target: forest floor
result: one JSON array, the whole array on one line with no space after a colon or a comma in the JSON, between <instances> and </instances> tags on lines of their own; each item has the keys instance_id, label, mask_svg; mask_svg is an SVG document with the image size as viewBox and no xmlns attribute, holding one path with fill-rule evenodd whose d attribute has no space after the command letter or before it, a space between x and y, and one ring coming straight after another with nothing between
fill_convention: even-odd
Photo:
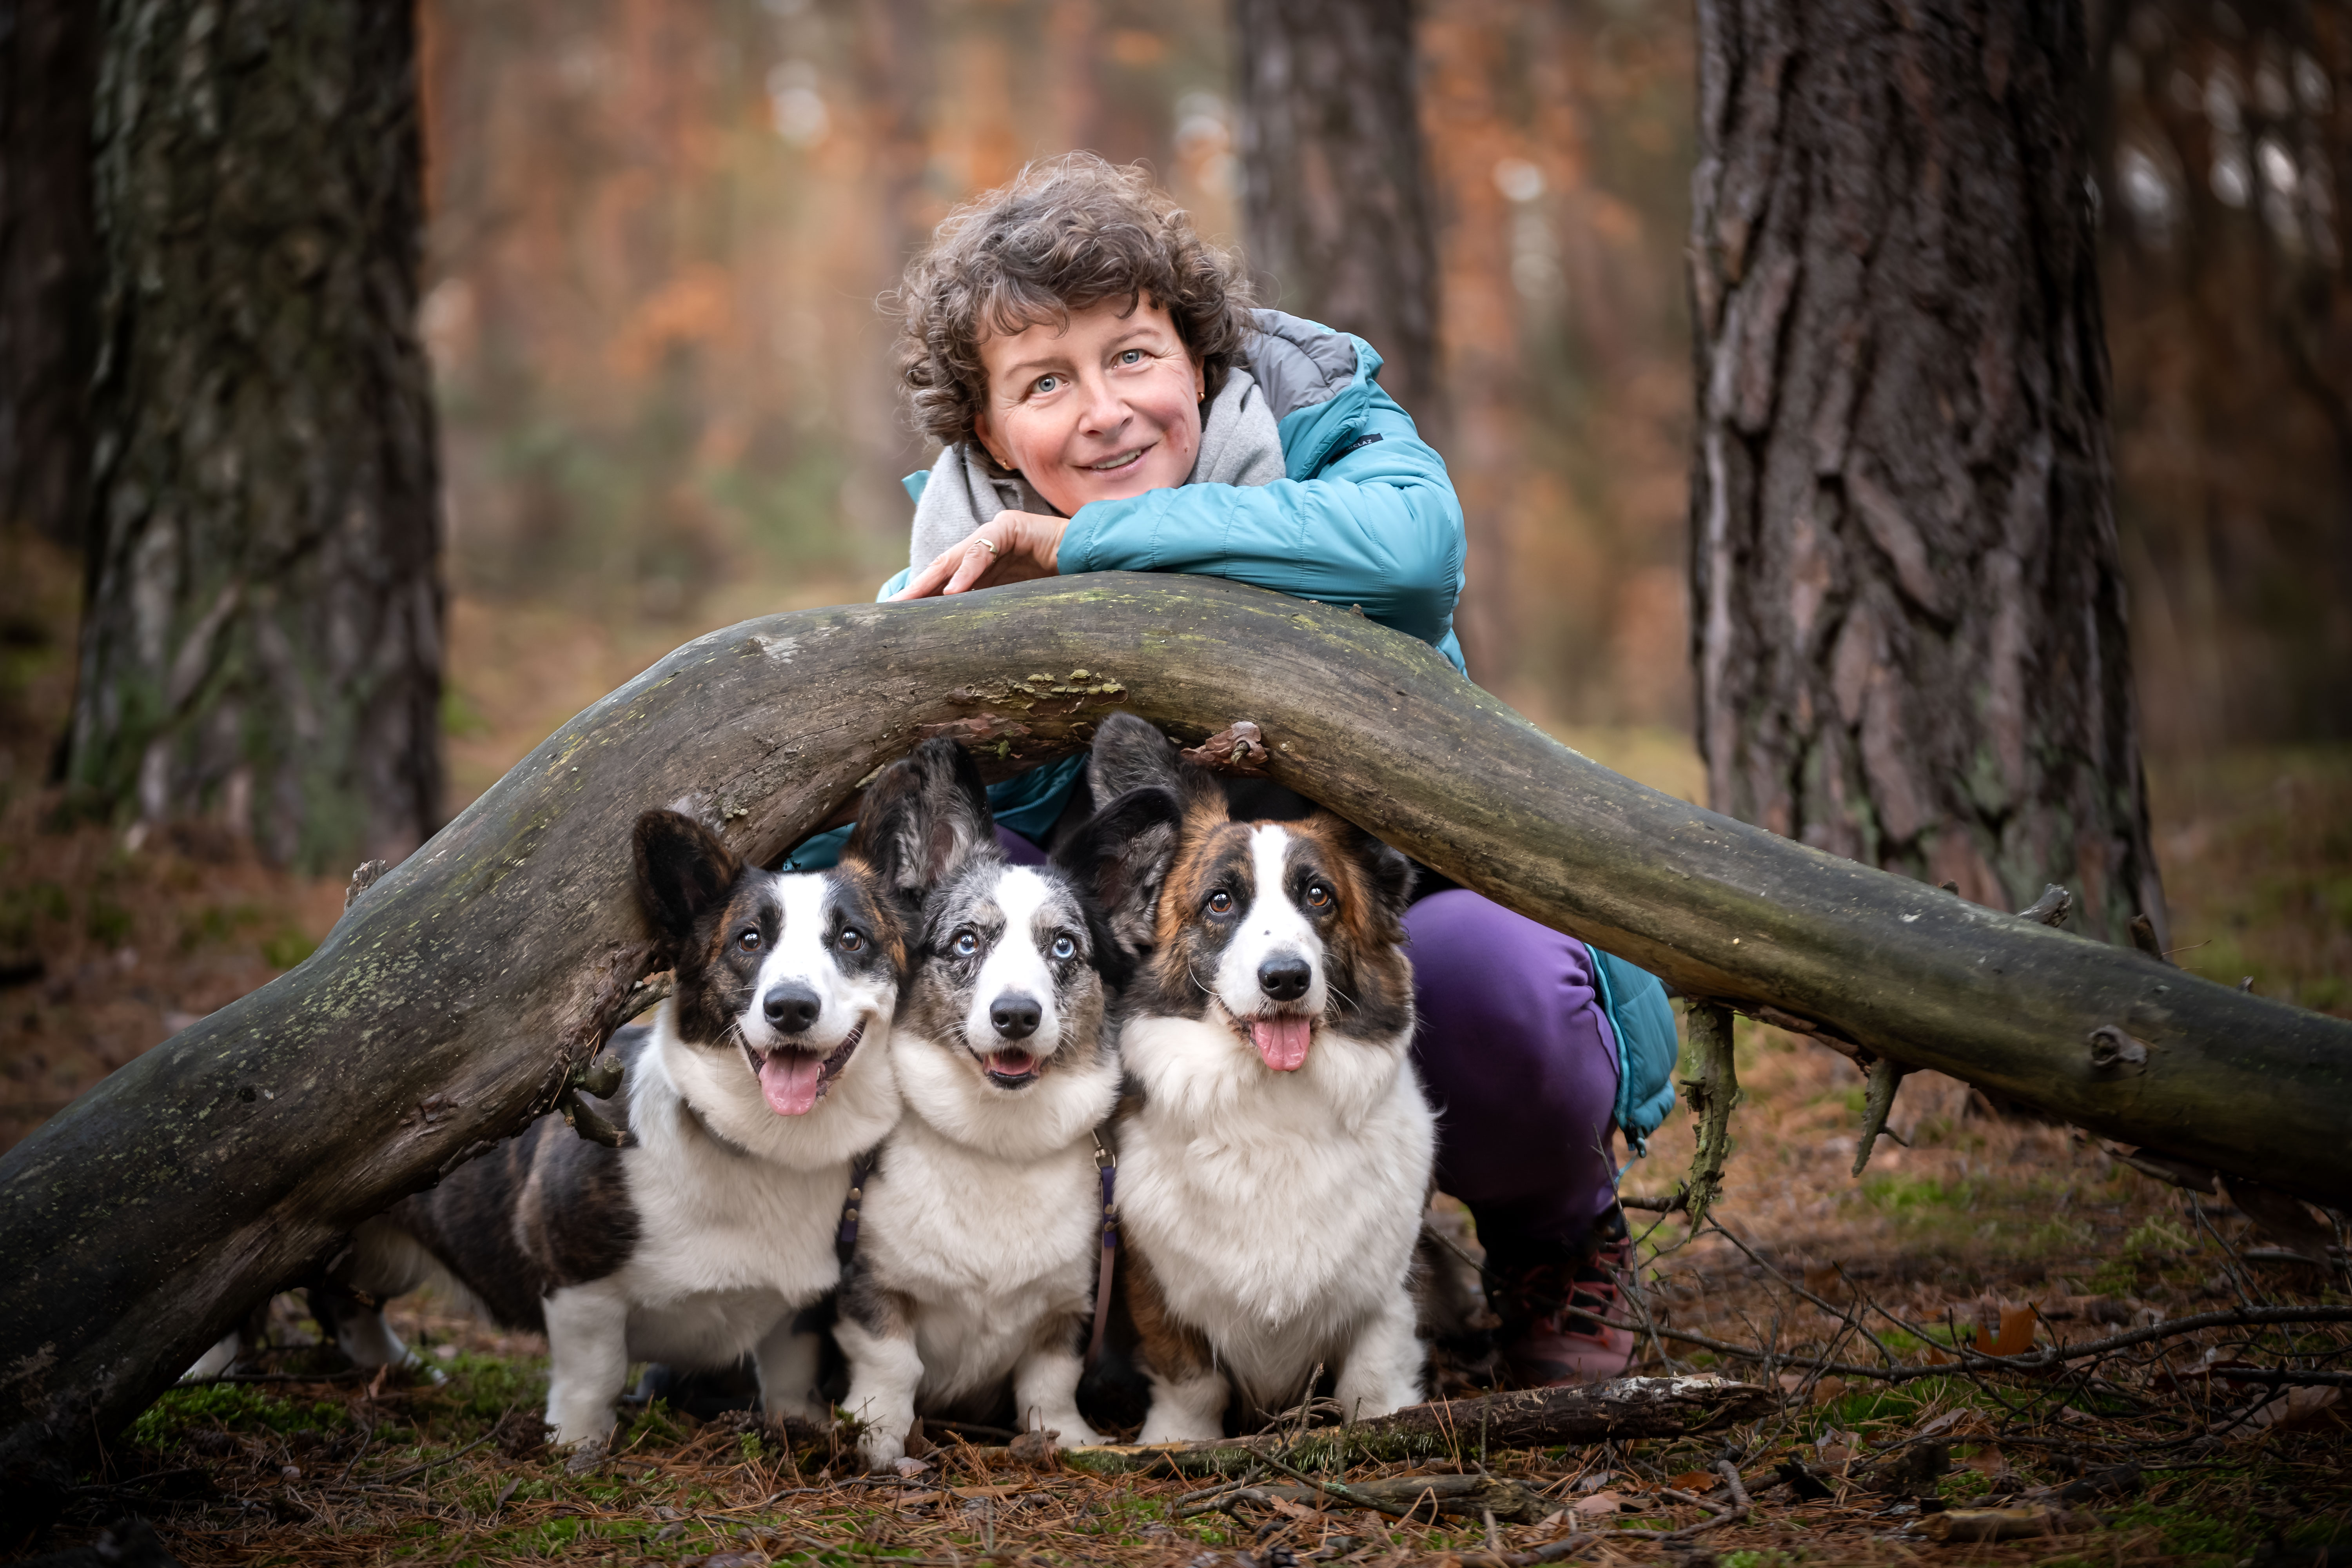
<instances>
[{"instance_id":1,"label":"forest floor","mask_svg":"<svg viewBox=\"0 0 2352 1568\"><path fill-rule=\"evenodd\" d=\"M292 1296L275 1305L267 1381L213 1384L168 1393L116 1446L48 1546L89 1541L120 1515L143 1513L186 1564L670 1563L1088 1563L1281 1568L1291 1559L1477 1568L1479 1554L1592 1534L1569 1560L1785 1568L1801 1563L2181 1564L2232 1568L2352 1561L2346 1325L2263 1339L2216 1331L2150 1342L2066 1375L1813 1375L1790 1363L1813 1353L1865 1365L1922 1365L1957 1337L2003 1351L2091 1339L2253 1301L2343 1305L2347 1274L2286 1260L2227 1202L2149 1181L2080 1134L2008 1118L1953 1080L1916 1074L1865 1175L1851 1176L1863 1088L1842 1057L1743 1021L1738 1046L1745 1094L1719 1226L1692 1238L1671 1215L1643 1242L1644 1298L1654 1323L1773 1357L1740 1360L1661 1334L1635 1370L1708 1368L1787 1390L1787 1407L1766 1422L1700 1439L1443 1458L1351 1469L1351 1479L1485 1467L1542 1490L1541 1522L1387 1520L1357 1509L1234 1501L1190 1517L1180 1501L1202 1480L1032 1471L990 1446L952 1443L904 1486L856 1485L834 1438L796 1438L651 1407L633 1412L609 1466L581 1477L516 1435L544 1395L544 1345L486 1328L423 1293L393 1310L441 1382L340 1373ZM260 866L227 831L184 830L133 844L103 826L64 824L41 777L69 696L71 574L19 559L0 634L0 1147L180 1026L300 962L340 911L341 876L296 879ZM2352 1013L2352 747L2151 761L2153 811L2179 963L2216 979L2339 1013ZM608 626L573 610L457 602L452 612L452 804L463 804L562 720L699 627ZM1952 1467L1926 1488L1947 1516L2007 1503L2035 1533L1999 1542L1937 1542L1939 1515L1868 1484L1877 1459L1942 1444ZM1562 730L1586 753L1674 794L1696 796L1698 773L1685 741L1656 731ZM1756 1506L1742 1521L1664 1542L1601 1531L1686 1529L1726 1495L1705 1473L1731 1446ZM1670 1193L1692 1152L1679 1119L1625 1178L1628 1193ZM2287 1401L2230 1375L2248 1363L2335 1369ZM747 595L708 620L782 606ZM809 584L783 602L825 602L835 585Z\"/></svg>"}]
</instances>

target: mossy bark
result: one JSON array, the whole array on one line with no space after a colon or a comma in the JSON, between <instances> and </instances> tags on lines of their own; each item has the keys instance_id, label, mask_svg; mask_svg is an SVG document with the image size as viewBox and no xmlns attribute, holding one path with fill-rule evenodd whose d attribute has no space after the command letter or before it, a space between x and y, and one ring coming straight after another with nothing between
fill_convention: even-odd
<instances>
[{"instance_id":1,"label":"mossy bark","mask_svg":"<svg viewBox=\"0 0 2352 1568\"><path fill-rule=\"evenodd\" d=\"M919 602L794 612L715 632L688 644L562 727L437 836L366 891L309 962L137 1058L0 1159L0 1460L19 1492L127 1421L262 1294L331 1254L349 1227L543 1112L628 1005L629 984L658 958L630 889L629 829L644 808L688 800L747 858L770 859L834 813L875 770L931 734L960 734L1007 766L1082 745L1103 713L1124 707L1195 741L1242 718L1261 725L1271 773L1472 888L1656 971L1690 995L1779 1009L1908 1065L1951 1073L2104 1133L2339 1204L2352 1197L2352 1025L2230 990L2136 953L2056 931L1780 837L1632 783L1552 741L1419 643L1348 612L1208 578L1108 574ZM2137 1065L2097 1057L2092 1032L2116 1028L2147 1046Z\"/></svg>"}]
</instances>

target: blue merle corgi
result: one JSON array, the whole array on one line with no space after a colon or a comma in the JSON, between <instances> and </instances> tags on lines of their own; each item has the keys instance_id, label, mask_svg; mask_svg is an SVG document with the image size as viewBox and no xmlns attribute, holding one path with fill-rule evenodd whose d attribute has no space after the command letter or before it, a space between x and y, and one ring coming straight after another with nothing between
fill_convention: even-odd
<instances>
[{"instance_id":1,"label":"blue merle corgi","mask_svg":"<svg viewBox=\"0 0 2352 1568\"><path fill-rule=\"evenodd\" d=\"M1114 1110L1121 1081L1110 1007L1126 968L1081 868L1097 863L1097 841L1122 831L1118 818L1093 825L1053 865L1014 866L1000 847L980 775L970 755L951 741L934 740L877 780L864 818L877 860L899 885L920 889L910 978L890 1047L906 1112L866 1187L856 1250L844 1276L835 1334L851 1369L845 1410L862 1425L861 1455L874 1469L892 1467L918 1415L1013 1423L1073 1446L1098 1441L1076 1404L1102 1234L1097 1130Z\"/></svg>"}]
</instances>

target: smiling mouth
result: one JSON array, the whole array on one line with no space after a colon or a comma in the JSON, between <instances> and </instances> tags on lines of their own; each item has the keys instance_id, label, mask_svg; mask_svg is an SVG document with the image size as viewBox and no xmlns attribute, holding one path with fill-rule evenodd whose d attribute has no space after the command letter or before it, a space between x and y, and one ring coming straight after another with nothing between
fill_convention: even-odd
<instances>
[{"instance_id":1,"label":"smiling mouth","mask_svg":"<svg viewBox=\"0 0 2352 1568\"><path fill-rule=\"evenodd\" d=\"M741 1041L744 1057L771 1110L781 1116L804 1115L819 1102L845 1065L862 1039L865 1025L861 1020L837 1047L823 1058L790 1047L761 1054L746 1041Z\"/></svg>"},{"instance_id":2,"label":"smiling mouth","mask_svg":"<svg viewBox=\"0 0 2352 1568\"><path fill-rule=\"evenodd\" d=\"M1295 1072L1304 1066L1309 1053L1316 1019L1302 1015L1277 1013L1248 1017L1227 1012L1237 1032L1250 1042L1266 1067L1276 1072Z\"/></svg>"},{"instance_id":3,"label":"smiling mouth","mask_svg":"<svg viewBox=\"0 0 2352 1568\"><path fill-rule=\"evenodd\" d=\"M1151 447L1146 447L1129 450L1100 462L1084 465L1089 471L1101 474L1114 473L1127 468L1139 462L1141 458Z\"/></svg>"},{"instance_id":4,"label":"smiling mouth","mask_svg":"<svg viewBox=\"0 0 2352 1568\"><path fill-rule=\"evenodd\" d=\"M1036 1080L1041 1069L1039 1059L1024 1051L1016 1049L1001 1049L988 1054L982 1060L987 1079L999 1088L1013 1089L1024 1089Z\"/></svg>"}]
</instances>

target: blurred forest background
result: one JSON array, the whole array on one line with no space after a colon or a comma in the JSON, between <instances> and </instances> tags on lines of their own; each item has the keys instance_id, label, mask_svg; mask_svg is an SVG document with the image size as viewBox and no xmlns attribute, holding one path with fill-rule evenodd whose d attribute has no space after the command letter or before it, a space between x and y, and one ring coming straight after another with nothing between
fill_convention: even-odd
<instances>
[{"instance_id":1,"label":"blurred forest background","mask_svg":"<svg viewBox=\"0 0 2352 1568\"><path fill-rule=\"evenodd\" d=\"M420 7L428 227L422 324L437 392L450 600L445 716L453 813L567 717L691 635L759 613L860 599L905 561L908 509L898 477L929 461L898 415L877 299L937 219L1034 157L1080 146L1148 163L1213 237L1241 243L1231 9L1215 0L427 0ZM2340 5L2095 0L2091 8L2120 522L2158 847L2184 964L2325 1008L2352 1003L2352 300L2341 220L2352 181L2352 20ZM1485 551L1471 565L1492 631L1482 682L1594 756L1658 786L1698 799L1685 602L1693 381L1685 259L1695 147L1695 18L1675 0L1426 0L1418 29L1420 114L1436 205L1448 451ZM293 883L216 847L175 841L138 864L102 835L37 844L29 829L70 692L80 563L9 532L0 768L12 843L0 923L0 1040L15 1138L80 1086L306 953L339 908L335 885Z\"/></svg>"}]
</instances>

